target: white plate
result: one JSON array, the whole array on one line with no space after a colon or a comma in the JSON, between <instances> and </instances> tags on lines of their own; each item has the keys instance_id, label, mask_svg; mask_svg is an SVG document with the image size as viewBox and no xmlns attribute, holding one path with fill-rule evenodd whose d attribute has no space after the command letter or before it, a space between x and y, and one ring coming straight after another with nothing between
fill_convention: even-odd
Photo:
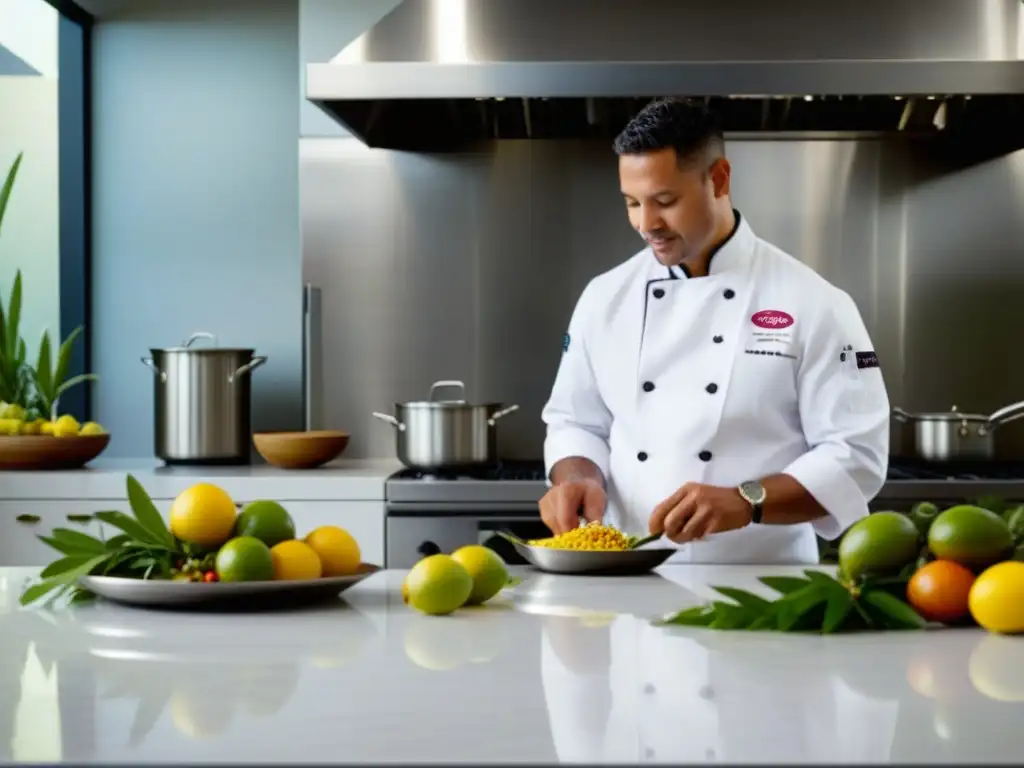
<instances>
[{"instance_id":1,"label":"white plate","mask_svg":"<svg viewBox=\"0 0 1024 768\"><path fill-rule=\"evenodd\" d=\"M254 609L273 609L333 600L342 592L380 570L379 566L363 563L354 575L298 581L283 581L221 582L206 583L164 580L151 580L89 575L79 579L79 585L100 597L114 602L143 607L189 609L236 607Z\"/></svg>"}]
</instances>

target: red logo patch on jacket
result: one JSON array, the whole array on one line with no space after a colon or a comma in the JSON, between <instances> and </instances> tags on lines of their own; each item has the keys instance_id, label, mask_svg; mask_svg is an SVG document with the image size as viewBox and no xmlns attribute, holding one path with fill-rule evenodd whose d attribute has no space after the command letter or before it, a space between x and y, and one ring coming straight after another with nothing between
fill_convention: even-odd
<instances>
[{"instance_id":1,"label":"red logo patch on jacket","mask_svg":"<svg viewBox=\"0 0 1024 768\"><path fill-rule=\"evenodd\" d=\"M761 310L752 315L751 320L754 325L760 328L772 330L790 328L795 322L794 317L786 312L778 310Z\"/></svg>"}]
</instances>

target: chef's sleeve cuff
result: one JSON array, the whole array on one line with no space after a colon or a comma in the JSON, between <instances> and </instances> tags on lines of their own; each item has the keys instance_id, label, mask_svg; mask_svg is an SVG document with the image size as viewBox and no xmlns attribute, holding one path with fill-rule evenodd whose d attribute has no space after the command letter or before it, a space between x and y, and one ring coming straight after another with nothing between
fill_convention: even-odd
<instances>
[{"instance_id":1,"label":"chef's sleeve cuff","mask_svg":"<svg viewBox=\"0 0 1024 768\"><path fill-rule=\"evenodd\" d=\"M610 453L608 445L604 438L580 427L564 427L556 430L550 430L544 444L545 462L545 475L548 485L551 485L550 477L552 469L557 462L570 457L576 457L588 459L598 467L606 483L609 476L609 463Z\"/></svg>"},{"instance_id":2,"label":"chef's sleeve cuff","mask_svg":"<svg viewBox=\"0 0 1024 768\"><path fill-rule=\"evenodd\" d=\"M836 540L850 525L869 514L866 498L870 498L877 489L866 495L865 491L828 451L828 446L821 445L800 456L783 471L799 482L826 511L827 515L812 521L816 534L827 540Z\"/></svg>"}]
</instances>

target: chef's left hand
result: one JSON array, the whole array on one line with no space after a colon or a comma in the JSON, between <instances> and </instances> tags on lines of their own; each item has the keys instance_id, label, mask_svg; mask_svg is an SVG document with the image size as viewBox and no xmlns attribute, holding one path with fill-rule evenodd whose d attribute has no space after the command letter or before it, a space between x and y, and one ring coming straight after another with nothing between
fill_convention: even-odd
<instances>
[{"instance_id":1,"label":"chef's left hand","mask_svg":"<svg viewBox=\"0 0 1024 768\"><path fill-rule=\"evenodd\" d=\"M675 543L684 543L705 537L712 534L742 528L752 522L752 506L732 487L721 487L691 482L684 485L656 507L649 520L649 529L652 534L662 533Z\"/></svg>"}]
</instances>

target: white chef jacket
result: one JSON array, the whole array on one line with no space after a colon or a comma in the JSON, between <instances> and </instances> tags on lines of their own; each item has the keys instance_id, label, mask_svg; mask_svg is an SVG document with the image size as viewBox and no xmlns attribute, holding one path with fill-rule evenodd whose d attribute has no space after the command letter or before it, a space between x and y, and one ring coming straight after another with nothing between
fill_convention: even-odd
<instances>
[{"instance_id":1,"label":"white chef jacket","mask_svg":"<svg viewBox=\"0 0 1024 768\"><path fill-rule=\"evenodd\" d=\"M871 340L852 298L805 265L758 237L737 211L737 225L730 237L712 256L707 277L689 278L684 268L662 266L648 247L590 282L579 299L563 342L563 355L549 400L541 414L547 426L545 460L548 476L554 464L567 457L586 457L599 467L608 483L607 521L630 533L645 533L654 507L688 481L729 486L779 473L789 474L804 486L829 514L812 522L789 526L754 525L681 546L673 562L818 563L817 534L831 540L868 512L867 503L881 489L887 472L890 405Z\"/></svg>"}]
</instances>

